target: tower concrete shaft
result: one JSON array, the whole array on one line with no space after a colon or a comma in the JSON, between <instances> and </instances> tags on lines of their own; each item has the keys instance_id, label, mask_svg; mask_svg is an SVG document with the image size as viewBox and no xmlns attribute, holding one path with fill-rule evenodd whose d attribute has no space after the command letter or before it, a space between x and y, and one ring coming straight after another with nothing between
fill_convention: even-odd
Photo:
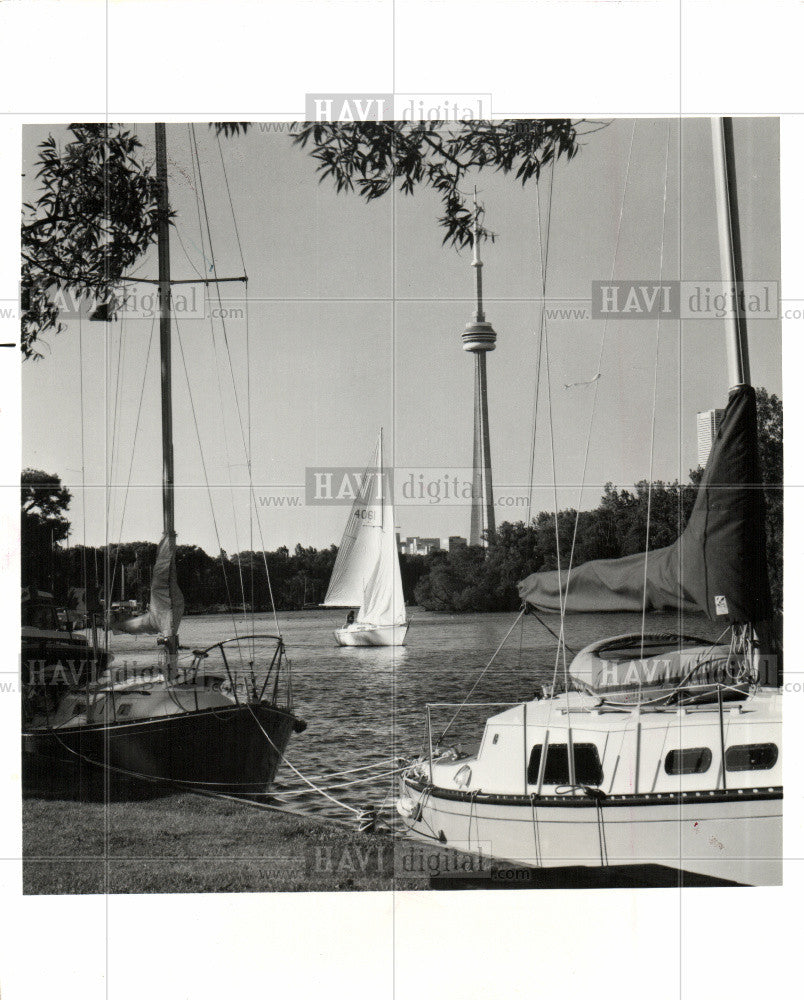
<instances>
[{"instance_id":1,"label":"tower concrete shaft","mask_svg":"<svg viewBox=\"0 0 804 1000\"><path fill-rule=\"evenodd\" d=\"M469 545L481 545L484 541L484 529L490 533L496 531L495 520L489 430L486 369L486 351L477 351L475 356L474 423L473 472L472 502Z\"/></svg>"}]
</instances>

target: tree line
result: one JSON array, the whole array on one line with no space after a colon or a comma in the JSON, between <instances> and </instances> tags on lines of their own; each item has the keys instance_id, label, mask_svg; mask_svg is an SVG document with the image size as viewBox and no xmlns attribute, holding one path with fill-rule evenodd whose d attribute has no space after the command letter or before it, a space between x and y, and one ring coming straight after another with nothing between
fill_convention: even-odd
<instances>
[{"instance_id":1,"label":"tree line","mask_svg":"<svg viewBox=\"0 0 804 1000\"><path fill-rule=\"evenodd\" d=\"M515 610L519 605L517 582L532 572L557 568L557 534L562 568L567 568L574 537L573 566L598 558L614 558L644 551L650 493L650 548L658 548L673 543L689 519L703 470L691 470L688 483L639 481L633 489L619 489L608 483L597 507L577 513L575 509L539 513L529 522L504 522L487 538L487 547L464 547L451 552L438 551L425 556L400 556L405 601L431 611L453 613ZM52 592L58 603L66 603L71 587L86 588L89 595L103 594L107 580L111 602L133 599L146 606L156 549L154 542L134 542L100 547L64 546L71 527L67 515L72 496L57 476L29 469L22 473L22 583ZM277 609L285 611L317 606L324 598L337 553L335 544L321 550L297 545L292 553L285 545L274 551L210 555L198 546L180 545L177 550L177 573L188 613L213 613L246 607L260 613L271 609L271 590ZM774 609L782 609L783 531L783 487L782 402L761 388L758 393L760 460L765 488L768 565Z\"/></svg>"},{"instance_id":2,"label":"tree line","mask_svg":"<svg viewBox=\"0 0 804 1000\"><path fill-rule=\"evenodd\" d=\"M178 583L184 597L186 614L223 613L231 610L265 612L272 609L271 589L277 609L285 611L315 607L323 600L337 553L337 546L319 550L298 545L292 553L284 546L272 552L243 552L230 555L223 551L217 556L212 556L196 545L177 545L176 559ZM135 542L104 546L52 546L49 531L33 530L29 527L25 534L22 563L22 584L51 592L59 606L68 606L73 588L86 589L88 610L100 609L107 586L110 604L135 600L142 608L148 605L152 572L157 546L152 542Z\"/></svg>"},{"instance_id":3,"label":"tree line","mask_svg":"<svg viewBox=\"0 0 804 1000\"><path fill-rule=\"evenodd\" d=\"M487 549L468 547L450 553L436 552L422 558L414 588L415 602L426 609L439 612L513 611L520 606L516 583L534 571L557 569L557 548L560 553L561 569L567 568L572 550L572 565L578 566L587 561L631 555L645 550L650 493L650 518L649 547L653 549L672 544L686 525L692 510L703 469L690 470L688 483L639 481L633 489L618 489L608 483L597 507L591 510L567 510L540 513L530 522L503 523L489 535ZM765 494L768 567L774 611L777 615L782 609L783 559L783 485L782 400L759 387L757 397L760 463Z\"/></svg>"}]
</instances>

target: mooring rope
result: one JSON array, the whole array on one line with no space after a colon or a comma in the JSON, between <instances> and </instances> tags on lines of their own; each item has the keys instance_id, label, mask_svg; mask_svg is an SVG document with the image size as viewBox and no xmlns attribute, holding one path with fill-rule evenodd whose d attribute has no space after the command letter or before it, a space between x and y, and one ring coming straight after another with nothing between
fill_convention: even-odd
<instances>
[{"instance_id":1,"label":"mooring rope","mask_svg":"<svg viewBox=\"0 0 804 1000\"><path fill-rule=\"evenodd\" d=\"M376 781L402 773L407 768L407 764L398 768L384 772L371 774L345 782L337 783L333 785L321 786L327 791L336 791L340 789ZM285 795L294 795L307 794L308 788L286 788L270 793L278 796Z\"/></svg>"},{"instance_id":2,"label":"mooring rope","mask_svg":"<svg viewBox=\"0 0 804 1000\"><path fill-rule=\"evenodd\" d=\"M338 806L345 809L354 814L360 816L362 811L346 803L340 801L321 788L317 786L300 771L287 757L283 751L280 751L263 726L250 704L248 704L249 709L258 727L261 731L268 742L277 754L280 760L286 764L297 776L314 791Z\"/></svg>"},{"instance_id":3,"label":"mooring rope","mask_svg":"<svg viewBox=\"0 0 804 1000\"><path fill-rule=\"evenodd\" d=\"M206 783L185 782L164 777L158 777L118 766L105 761L98 761L71 747L54 731L53 735L64 750L81 761L108 774L114 773L148 783L168 786L182 792L235 802L252 807L304 818L309 818L326 822L336 823L352 828L352 825L332 817L303 812L278 805L216 791ZM334 804L354 814L360 822L359 830L364 833L376 829L382 806L359 809L337 799L305 777L278 749L255 715L256 721L264 736L283 762L289 766L311 789ZM277 796L276 791L263 794ZM380 775L372 778L384 777Z\"/></svg>"}]
</instances>

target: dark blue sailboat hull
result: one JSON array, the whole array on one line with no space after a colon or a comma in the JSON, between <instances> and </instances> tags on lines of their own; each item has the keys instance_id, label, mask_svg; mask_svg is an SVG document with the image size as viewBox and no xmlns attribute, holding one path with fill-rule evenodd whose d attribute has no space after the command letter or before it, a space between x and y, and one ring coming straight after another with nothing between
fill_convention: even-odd
<instances>
[{"instance_id":1,"label":"dark blue sailboat hull","mask_svg":"<svg viewBox=\"0 0 804 1000\"><path fill-rule=\"evenodd\" d=\"M302 731L305 725L287 710L262 702L214 708L146 719L55 728L30 728L22 732L22 779L24 795L74 799L113 800L154 797L182 790L220 793L248 797L268 792L292 733Z\"/></svg>"}]
</instances>

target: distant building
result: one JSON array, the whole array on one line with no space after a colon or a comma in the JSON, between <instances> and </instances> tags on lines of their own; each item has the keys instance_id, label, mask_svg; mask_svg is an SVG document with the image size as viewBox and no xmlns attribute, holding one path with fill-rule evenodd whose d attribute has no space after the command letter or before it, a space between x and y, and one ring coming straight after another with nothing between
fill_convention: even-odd
<instances>
[{"instance_id":1,"label":"distant building","mask_svg":"<svg viewBox=\"0 0 804 1000\"><path fill-rule=\"evenodd\" d=\"M711 449L724 415L724 409L714 409L697 413L697 448L698 464L702 467L706 465Z\"/></svg>"},{"instance_id":2,"label":"distant building","mask_svg":"<svg viewBox=\"0 0 804 1000\"><path fill-rule=\"evenodd\" d=\"M397 535L399 550L401 554L410 555L427 555L441 549L441 542L440 538L428 538L417 536L411 536L401 540Z\"/></svg>"},{"instance_id":3,"label":"distant building","mask_svg":"<svg viewBox=\"0 0 804 1000\"><path fill-rule=\"evenodd\" d=\"M448 540L448 551L452 553L462 548L467 547L467 538L460 536L450 536Z\"/></svg>"}]
</instances>

